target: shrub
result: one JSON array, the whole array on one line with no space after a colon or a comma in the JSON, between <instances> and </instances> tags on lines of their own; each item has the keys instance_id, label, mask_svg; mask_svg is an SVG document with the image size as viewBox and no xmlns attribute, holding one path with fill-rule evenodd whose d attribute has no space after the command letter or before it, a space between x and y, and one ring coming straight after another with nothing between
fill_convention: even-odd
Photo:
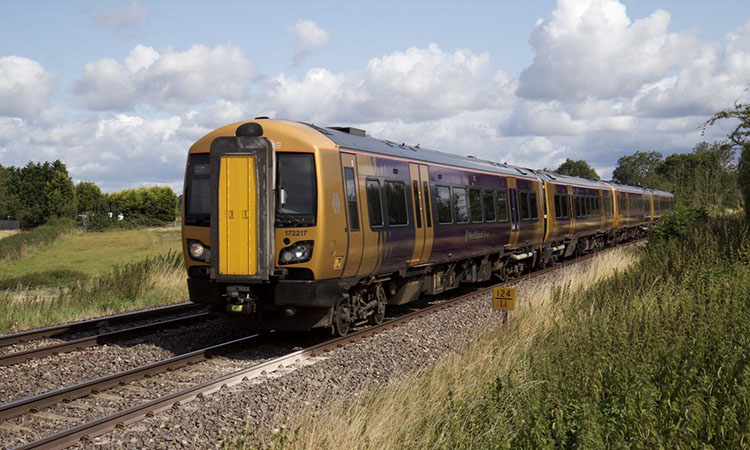
<instances>
[{"instance_id":1,"label":"shrub","mask_svg":"<svg viewBox=\"0 0 750 450\"><path fill-rule=\"evenodd\" d=\"M693 205L678 205L676 209L672 212L663 216L658 224L649 230L649 241L656 241L673 237L681 236L694 227L707 220L708 214L704 208Z\"/></svg>"}]
</instances>

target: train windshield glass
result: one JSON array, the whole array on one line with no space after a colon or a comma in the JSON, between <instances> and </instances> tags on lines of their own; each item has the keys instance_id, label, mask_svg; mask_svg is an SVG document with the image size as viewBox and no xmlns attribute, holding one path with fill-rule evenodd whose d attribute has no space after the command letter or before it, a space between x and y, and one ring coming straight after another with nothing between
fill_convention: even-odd
<instances>
[{"instance_id":1,"label":"train windshield glass","mask_svg":"<svg viewBox=\"0 0 750 450\"><path fill-rule=\"evenodd\" d=\"M315 225L316 216L317 194L315 175L315 162L312 154L298 153L277 153L277 175L276 226L297 227Z\"/></svg>"},{"instance_id":2,"label":"train windshield glass","mask_svg":"<svg viewBox=\"0 0 750 450\"><path fill-rule=\"evenodd\" d=\"M200 226L210 226L210 154L191 154L189 157L185 196L185 225Z\"/></svg>"}]
</instances>

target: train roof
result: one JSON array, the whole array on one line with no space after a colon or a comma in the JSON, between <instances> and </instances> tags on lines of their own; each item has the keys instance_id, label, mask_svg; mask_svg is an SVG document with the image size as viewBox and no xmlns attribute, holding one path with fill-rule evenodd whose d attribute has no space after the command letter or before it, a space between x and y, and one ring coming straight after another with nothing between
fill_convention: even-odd
<instances>
[{"instance_id":1,"label":"train roof","mask_svg":"<svg viewBox=\"0 0 750 450\"><path fill-rule=\"evenodd\" d=\"M418 144L414 146L405 144L399 144L391 141L377 139L365 134L364 130L353 128L327 127L321 127L311 124L307 124L325 135L341 148L364 151L382 155L440 164L463 168L508 175L532 178L540 178L530 169L482 159L471 156L462 156L435 150L423 148Z\"/></svg>"},{"instance_id":2,"label":"train roof","mask_svg":"<svg viewBox=\"0 0 750 450\"><path fill-rule=\"evenodd\" d=\"M644 194L652 194L672 197L671 193L665 191L648 189L609 182L565 175L511 165L469 156L462 156L432 149L422 148L419 144L415 145L400 144L387 140L383 140L371 137L363 130L351 127L324 127L302 122L296 122L311 127L324 135L341 148L361 151L388 156L451 166L459 168L468 169L519 177L533 178L553 182L557 182L584 187L600 189L607 189L611 186L621 191L626 192Z\"/></svg>"}]
</instances>

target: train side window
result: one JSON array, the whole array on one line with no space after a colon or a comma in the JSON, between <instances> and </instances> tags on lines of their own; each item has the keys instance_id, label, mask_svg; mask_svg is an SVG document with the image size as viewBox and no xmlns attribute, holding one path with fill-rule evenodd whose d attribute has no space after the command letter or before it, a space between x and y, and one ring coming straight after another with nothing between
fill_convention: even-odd
<instances>
[{"instance_id":1,"label":"train side window","mask_svg":"<svg viewBox=\"0 0 750 450\"><path fill-rule=\"evenodd\" d=\"M555 217L559 219L562 218L562 214L561 197L559 194L554 194Z\"/></svg>"},{"instance_id":2,"label":"train side window","mask_svg":"<svg viewBox=\"0 0 750 450\"><path fill-rule=\"evenodd\" d=\"M480 189L469 189L469 203L471 215L471 222L482 222L483 218L482 207L482 198Z\"/></svg>"},{"instance_id":3,"label":"train side window","mask_svg":"<svg viewBox=\"0 0 750 450\"><path fill-rule=\"evenodd\" d=\"M414 208L416 219L416 224L417 228L422 228L421 205L419 199L419 187L417 181L412 181L413 191L413 200Z\"/></svg>"},{"instance_id":4,"label":"train side window","mask_svg":"<svg viewBox=\"0 0 750 450\"><path fill-rule=\"evenodd\" d=\"M385 181L386 204L388 213L388 221L389 225L404 225L408 224L407 202L406 195L406 188L404 182L400 181Z\"/></svg>"},{"instance_id":5,"label":"train side window","mask_svg":"<svg viewBox=\"0 0 750 450\"><path fill-rule=\"evenodd\" d=\"M425 180L423 183L423 194L425 206L426 225L428 228L432 227L432 216L430 202L430 192L428 184Z\"/></svg>"},{"instance_id":6,"label":"train side window","mask_svg":"<svg viewBox=\"0 0 750 450\"><path fill-rule=\"evenodd\" d=\"M500 221L507 221L508 219L507 198L507 194L505 189L497 191L496 196L497 204L496 202L497 208L496 212L497 214L497 219Z\"/></svg>"},{"instance_id":7,"label":"train side window","mask_svg":"<svg viewBox=\"0 0 750 450\"><path fill-rule=\"evenodd\" d=\"M496 220L495 202L494 195L493 191L486 191L486 190L482 192L483 197L484 217L485 222L495 222Z\"/></svg>"},{"instance_id":8,"label":"train side window","mask_svg":"<svg viewBox=\"0 0 750 450\"><path fill-rule=\"evenodd\" d=\"M370 217L370 223L371 227L382 227L383 223L382 202L380 192L380 180L366 179L366 191L369 215Z\"/></svg>"},{"instance_id":9,"label":"train side window","mask_svg":"<svg viewBox=\"0 0 750 450\"><path fill-rule=\"evenodd\" d=\"M355 184L354 169L351 167L344 167L345 174L346 192L350 223L350 231L359 231L359 218L357 201L356 182Z\"/></svg>"},{"instance_id":10,"label":"train side window","mask_svg":"<svg viewBox=\"0 0 750 450\"><path fill-rule=\"evenodd\" d=\"M441 224L449 224L453 222L452 216L451 199L451 195L450 188L446 186L436 186L436 206L438 214L438 222Z\"/></svg>"},{"instance_id":11,"label":"train side window","mask_svg":"<svg viewBox=\"0 0 750 450\"><path fill-rule=\"evenodd\" d=\"M467 198L466 188L453 188L453 194L455 209L456 219L456 223L465 223L469 222L469 214Z\"/></svg>"},{"instance_id":12,"label":"train side window","mask_svg":"<svg viewBox=\"0 0 750 450\"><path fill-rule=\"evenodd\" d=\"M595 208L596 214L597 216L601 216L601 204L600 199L599 197L595 197Z\"/></svg>"},{"instance_id":13,"label":"train side window","mask_svg":"<svg viewBox=\"0 0 750 450\"><path fill-rule=\"evenodd\" d=\"M529 193L525 191L520 191L520 198L521 220L529 220L531 216L530 217L529 200Z\"/></svg>"},{"instance_id":14,"label":"train side window","mask_svg":"<svg viewBox=\"0 0 750 450\"><path fill-rule=\"evenodd\" d=\"M561 194L560 197L561 214L561 218L568 218L569 216L569 196L566 194Z\"/></svg>"},{"instance_id":15,"label":"train side window","mask_svg":"<svg viewBox=\"0 0 750 450\"><path fill-rule=\"evenodd\" d=\"M531 192L529 195L530 210L531 214L531 219L533 220L537 220L538 218L538 211L537 196L536 192Z\"/></svg>"}]
</instances>

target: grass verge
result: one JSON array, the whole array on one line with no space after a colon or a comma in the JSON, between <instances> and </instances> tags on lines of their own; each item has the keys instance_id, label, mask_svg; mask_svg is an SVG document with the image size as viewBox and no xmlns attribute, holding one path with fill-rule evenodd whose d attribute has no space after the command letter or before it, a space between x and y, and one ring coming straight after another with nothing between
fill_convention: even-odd
<instances>
[{"instance_id":1,"label":"grass verge","mask_svg":"<svg viewBox=\"0 0 750 450\"><path fill-rule=\"evenodd\" d=\"M74 222L68 219L52 219L47 223L31 230L26 232L17 232L6 236L0 239L0 267L2 267L11 261L22 258L41 246L52 243L61 236L72 232L75 226Z\"/></svg>"},{"instance_id":2,"label":"grass verge","mask_svg":"<svg viewBox=\"0 0 750 450\"><path fill-rule=\"evenodd\" d=\"M184 301L187 297L183 258L180 252L168 252L167 254L149 257L141 261L116 266L108 273L82 281L78 281L68 288L43 291L30 291L21 289L7 290L0 294L0 334L24 329L113 314L125 311Z\"/></svg>"},{"instance_id":3,"label":"grass verge","mask_svg":"<svg viewBox=\"0 0 750 450\"><path fill-rule=\"evenodd\" d=\"M269 445L274 448L510 448L746 448L750 439L750 310L750 228L739 218L716 218L701 226L690 227L681 238L659 239L642 251L638 263L594 284L565 282L547 293L539 292L513 315L509 325L491 330L463 353L446 358L438 367L364 396L363 400L333 405L316 415L305 417ZM241 439L235 446L245 447Z\"/></svg>"}]
</instances>

